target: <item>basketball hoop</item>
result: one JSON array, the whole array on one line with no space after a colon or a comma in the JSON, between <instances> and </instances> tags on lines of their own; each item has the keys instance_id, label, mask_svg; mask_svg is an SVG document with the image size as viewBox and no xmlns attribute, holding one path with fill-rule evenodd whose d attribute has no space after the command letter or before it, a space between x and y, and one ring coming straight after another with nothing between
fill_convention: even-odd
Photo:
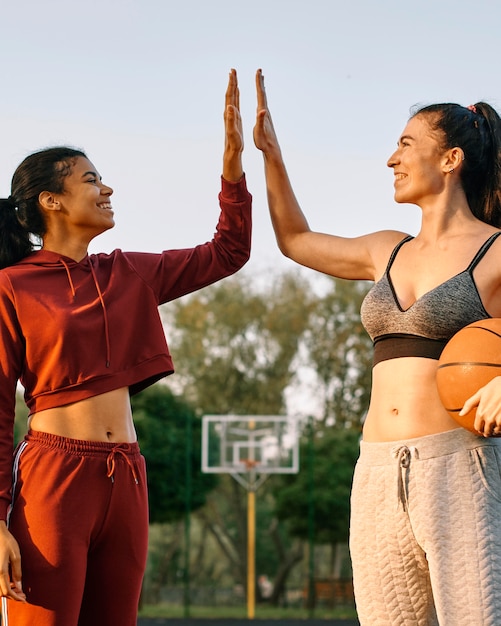
<instances>
[{"instance_id":1,"label":"basketball hoop","mask_svg":"<svg viewBox=\"0 0 501 626\"><path fill-rule=\"evenodd\" d=\"M296 474L299 470L299 441L297 420L289 416L244 416L228 415L224 416L206 415L202 421L202 471L209 473L228 473L247 490L247 524L248 528L247 539L248 548L247 571L247 592L248 616L251 620L254 616L255 592L255 498L258 487L272 474Z\"/></svg>"},{"instance_id":2,"label":"basketball hoop","mask_svg":"<svg viewBox=\"0 0 501 626\"><path fill-rule=\"evenodd\" d=\"M296 474L299 470L299 440L297 419L290 416L248 416L228 415L224 416L206 415L202 421L202 471L208 473L229 473L248 490L255 490L272 474Z\"/></svg>"},{"instance_id":3,"label":"basketball hoop","mask_svg":"<svg viewBox=\"0 0 501 626\"><path fill-rule=\"evenodd\" d=\"M240 463L245 466L247 472L255 471L256 467L258 466L258 462L256 460L244 458L245 459L240 459Z\"/></svg>"}]
</instances>

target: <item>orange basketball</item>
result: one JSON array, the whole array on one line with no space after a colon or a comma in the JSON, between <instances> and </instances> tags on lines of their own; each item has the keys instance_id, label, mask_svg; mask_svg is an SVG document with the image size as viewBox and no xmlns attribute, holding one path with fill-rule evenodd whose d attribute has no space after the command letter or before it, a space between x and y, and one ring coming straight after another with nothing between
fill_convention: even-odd
<instances>
[{"instance_id":1,"label":"orange basketball","mask_svg":"<svg viewBox=\"0 0 501 626\"><path fill-rule=\"evenodd\" d=\"M496 376L501 375L501 319L496 318L477 321L458 331L447 343L439 359L437 374L437 385L440 398L444 406L451 416L463 427L473 432L477 432L473 427L476 409L461 417L458 415L465 401Z\"/></svg>"}]
</instances>

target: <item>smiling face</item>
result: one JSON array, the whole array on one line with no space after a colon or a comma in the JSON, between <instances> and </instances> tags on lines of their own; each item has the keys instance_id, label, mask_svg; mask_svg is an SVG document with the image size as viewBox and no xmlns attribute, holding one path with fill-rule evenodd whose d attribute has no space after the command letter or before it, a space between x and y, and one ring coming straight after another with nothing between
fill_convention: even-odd
<instances>
[{"instance_id":1,"label":"smiling face","mask_svg":"<svg viewBox=\"0 0 501 626\"><path fill-rule=\"evenodd\" d=\"M447 172L445 168L445 154L439 143L436 132L431 129L424 115L419 114L410 119L399 140L397 149L389 159L387 165L394 169L394 199L400 203L411 203L419 205L434 197L444 189L444 178Z\"/></svg>"},{"instance_id":2,"label":"smiling face","mask_svg":"<svg viewBox=\"0 0 501 626\"><path fill-rule=\"evenodd\" d=\"M114 226L114 215L110 199L113 192L112 188L103 184L100 176L93 164L86 157L78 157L73 160L70 173L64 178L64 189L62 193L52 195L60 213L69 229L76 229L85 233L92 238Z\"/></svg>"}]
</instances>

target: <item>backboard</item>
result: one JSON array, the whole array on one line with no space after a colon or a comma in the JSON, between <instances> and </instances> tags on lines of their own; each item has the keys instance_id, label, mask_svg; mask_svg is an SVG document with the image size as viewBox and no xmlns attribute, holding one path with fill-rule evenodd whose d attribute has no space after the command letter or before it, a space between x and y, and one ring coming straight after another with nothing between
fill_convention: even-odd
<instances>
[{"instance_id":1,"label":"backboard","mask_svg":"<svg viewBox=\"0 0 501 626\"><path fill-rule=\"evenodd\" d=\"M205 415L202 421L202 470L209 473L252 474L292 474L299 472L299 441L297 419L286 416L277 416Z\"/></svg>"}]
</instances>

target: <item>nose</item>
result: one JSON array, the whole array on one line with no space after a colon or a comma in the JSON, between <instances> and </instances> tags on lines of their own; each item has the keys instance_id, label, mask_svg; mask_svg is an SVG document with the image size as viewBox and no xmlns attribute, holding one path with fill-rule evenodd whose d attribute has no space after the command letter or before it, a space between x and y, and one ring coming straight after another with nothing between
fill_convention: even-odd
<instances>
[{"instance_id":1,"label":"nose","mask_svg":"<svg viewBox=\"0 0 501 626\"><path fill-rule=\"evenodd\" d=\"M113 193L113 188L109 187L109 186L102 183L101 186L101 193L104 195L111 196Z\"/></svg>"},{"instance_id":2,"label":"nose","mask_svg":"<svg viewBox=\"0 0 501 626\"><path fill-rule=\"evenodd\" d=\"M397 156L398 152L398 148L389 158L387 162L387 166L391 168L395 166L397 164L398 160Z\"/></svg>"}]
</instances>

